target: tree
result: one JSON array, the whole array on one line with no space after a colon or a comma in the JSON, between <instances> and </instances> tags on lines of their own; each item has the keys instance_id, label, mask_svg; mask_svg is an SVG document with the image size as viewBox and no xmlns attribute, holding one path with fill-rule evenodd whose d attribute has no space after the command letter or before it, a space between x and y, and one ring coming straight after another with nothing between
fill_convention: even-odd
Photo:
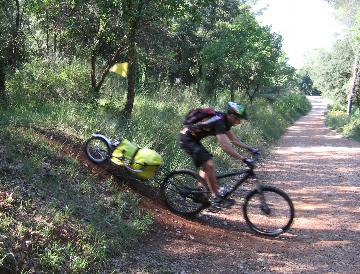
<instances>
[{"instance_id":1,"label":"tree","mask_svg":"<svg viewBox=\"0 0 360 274\"><path fill-rule=\"evenodd\" d=\"M314 88L313 86L313 82L311 78L307 72L300 77L299 87L300 91L307 95L313 95Z\"/></svg>"},{"instance_id":2,"label":"tree","mask_svg":"<svg viewBox=\"0 0 360 274\"><path fill-rule=\"evenodd\" d=\"M354 55L349 36L347 39L343 39L336 42L330 50L317 50L312 53L312 55L307 56L307 60L305 64L305 70L308 71L310 76L313 81L316 88L320 90L323 95L340 103L345 104L347 100L347 92L349 85L349 80L352 74L353 57Z\"/></svg>"},{"instance_id":3,"label":"tree","mask_svg":"<svg viewBox=\"0 0 360 274\"><path fill-rule=\"evenodd\" d=\"M120 61L128 61L129 65L128 72L128 83L127 98L123 113L127 116L131 115L135 94L137 51L140 43L139 35L149 35L146 31L150 29L149 25L166 23L188 11L197 7L197 1L155 0L105 0L73 1L60 4L56 1L50 0L44 3L38 0L28 0L38 3L37 7L40 12L35 13L41 17L47 15L45 11L50 10L50 15L44 18L50 22L42 26L58 26L51 29L56 33L59 45L55 48L63 54L75 53L89 60L90 65L92 92L94 99L99 98L102 85L112 65ZM63 9L62 13L57 12L59 5Z\"/></svg>"},{"instance_id":4,"label":"tree","mask_svg":"<svg viewBox=\"0 0 360 274\"><path fill-rule=\"evenodd\" d=\"M124 10L125 20L128 31L128 56L129 64L128 85L127 100L123 112L128 118L131 114L135 95L135 90L136 72L135 67L137 63L136 56L136 48L137 50L136 42L137 35L142 32L147 28L143 27L155 22L159 24L162 23L168 23L175 18L180 18L187 15L195 10L211 1L204 0L192 1L188 0L184 1L168 0L125 0Z\"/></svg>"},{"instance_id":5,"label":"tree","mask_svg":"<svg viewBox=\"0 0 360 274\"><path fill-rule=\"evenodd\" d=\"M352 111L353 101L353 99L356 93L356 86L359 76L359 52L355 53L355 57L353 69L352 71L353 71L349 87L348 95L347 102L348 100L347 109L347 114L350 115L351 115Z\"/></svg>"},{"instance_id":6,"label":"tree","mask_svg":"<svg viewBox=\"0 0 360 274\"><path fill-rule=\"evenodd\" d=\"M19 0L9 1L0 0L0 27L1 31L0 42L0 99L4 100L6 96L5 87L5 81L7 73L15 70L18 66L23 58L22 49L22 12L20 2Z\"/></svg>"},{"instance_id":7,"label":"tree","mask_svg":"<svg viewBox=\"0 0 360 274\"><path fill-rule=\"evenodd\" d=\"M360 0L328 0L328 2L332 4L337 11L338 17L346 24L350 27L350 31L352 38L352 45L354 54L353 57L353 61L352 76L349 84L347 98L347 111L348 115L351 115L353 102L353 99L356 94L356 84L359 77L360 39Z\"/></svg>"},{"instance_id":8,"label":"tree","mask_svg":"<svg viewBox=\"0 0 360 274\"><path fill-rule=\"evenodd\" d=\"M353 42L354 54L354 63L352 71L352 75L349 87L348 95L347 114L350 115L352 114L353 99L356 94L356 84L358 83L360 66L359 57L360 59L360 10L359 8L357 14L355 17L354 23L352 29L351 28ZM360 105L360 102L357 103Z\"/></svg>"},{"instance_id":9,"label":"tree","mask_svg":"<svg viewBox=\"0 0 360 274\"><path fill-rule=\"evenodd\" d=\"M281 36L275 33L271 33L269 27L260 26L253 15L246 6L243 6L242 13L231 23L225 22L221 24L221 31L218 39L212 43L207 44L202 52L206 81L211 82L206 88L208 92L212 92L216 85L229 88L231 93L231 99L234 99L235 91L240 88L251 102L259 94L261 87L279 84L283 81L284 73L291 73L286 64L286 59L281 49L282 45L282 40Z\"/></svg>"}]
</instances>

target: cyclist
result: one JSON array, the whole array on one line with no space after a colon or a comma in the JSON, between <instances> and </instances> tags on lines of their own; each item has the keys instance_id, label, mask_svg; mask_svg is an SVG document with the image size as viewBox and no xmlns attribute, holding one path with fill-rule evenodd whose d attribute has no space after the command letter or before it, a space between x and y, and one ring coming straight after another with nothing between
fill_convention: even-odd
<instances>
[{"instance_id":1,"label":"cyclist","mask_svg":"<svg viewBox=\"0 0 360 274\"><path fill-rule=\"evenodd\" d=\"M231 130L232 127L240 124L243 120L247 120L246 108L241 104L231 102L227 102L227 113L217 111L212 115L203 121L198 122L194 124L185 126L180 133L180 146L192 159L196 167L200 168L199 174L207 183L212 194L210 199L212 211L218 211L223 207L229 207L233 205L235 201L232 199L222 197L221 193L218 192L216 181L216 172L215 165L212 159L212 154L209 153L201 143L202 139L209 136L216 136L217 142L224 151L235 159L241 160L248 165L253 165L253 161L245 157L232 148L231 143L240 148L245 148L254 154L258 152L258 149L252 147L240 141Z\"/></svg>"}]
</instances>

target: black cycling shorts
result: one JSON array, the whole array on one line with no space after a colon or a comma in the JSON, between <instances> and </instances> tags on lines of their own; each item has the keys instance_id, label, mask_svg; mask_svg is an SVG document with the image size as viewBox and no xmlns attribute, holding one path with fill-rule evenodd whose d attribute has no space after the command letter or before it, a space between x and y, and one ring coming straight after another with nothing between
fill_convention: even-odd
<instances>
[{"instance_id":1,"label":"black cycling shorts","mask_svg":"<svg viewBox=\"0 0 360 274\"><path fill-rule=\"evenodd\" d=\"M199 140L196 140L190 136L189 136L185 134L180 134L180 147L188 154L189 154L197 168L202 167L208 160L212 159L212 154L210 154L200 142Z\"/></svg>"}]
</instances>

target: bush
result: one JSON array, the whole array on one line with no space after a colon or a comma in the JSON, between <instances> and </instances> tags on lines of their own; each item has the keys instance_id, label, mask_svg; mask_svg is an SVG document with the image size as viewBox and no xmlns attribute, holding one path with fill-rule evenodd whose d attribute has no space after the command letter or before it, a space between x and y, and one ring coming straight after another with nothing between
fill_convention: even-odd
<instances>
[{"instance_id":1,"label":"bush","mask_svg":"<svg viewBox=\"0 0 360 274\"><path fill-rule=\"evenodd\" d=\"M351 116L348 116L345 110L338 110L340 109L344 109L346 108L341 108L337 106L331 107L331 110L327 114L326 121L326 125L340 133L346 137L352 138L356 140L360 141L360 109L354 109L354 110Z\"/></svg>"},{"instance_id":2,"label":"bush","mask_svg":"<svg viewBox=\"0 0 360 274\"><path fill-rule=\"evenodd\" d=\"M299 93L287 93L278 99L273 105L274 109L279 113L287 120L293 122L299 118L301 116L305 114L311 109L311 105L304 95L303 95Z\"/></svg>"},{"instance_id":3,"label":"bush","mask_svg":"<svg viewBox=\"0 0 360 274\"><path fill-rule=\"evenodd\" d=\"M7 89L12 102L20 102L24 101L28 104L50 102L58 102L66 100L87 101L90 89L89 72L86 64L79 61L74 61L62 58L54 58L52 59L35 59L25 65L20 69L7 81Z\"/></svg>"},{"instance_id":4,"label":"bush","mask_svg":"<svg viewBox=\"0 0 360 274\"><path fill-rule=\"evenodd\" d=\"M332 129L334 129L339 132L342 132L344 126L348 123L350 119L345 111L333 109L327 113L326 121L326 125Z\"/></svg>"},{"instance_id":5,"label":"bush","mask_svg":"<svg viewBox=\"0 0 360 274\"><path fill-rule=\"evenodd\" d=\"M273 141L277 139L282 135L288 124L288 122L281 112L278 112L278 109L273 106L279 102L275 100L275 104L269 104L267 100L263 99L256 99L252 108L255 109L251 113L251 118L252 116L251 122L258 128L259 128L263 137L267 141Z\"/></svg>"}]
</instances>

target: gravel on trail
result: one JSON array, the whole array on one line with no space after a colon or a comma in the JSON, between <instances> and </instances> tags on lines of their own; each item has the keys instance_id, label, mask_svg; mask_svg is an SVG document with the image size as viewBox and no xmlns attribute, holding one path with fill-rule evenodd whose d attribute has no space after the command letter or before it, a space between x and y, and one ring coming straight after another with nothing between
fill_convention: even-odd
<instances>
[{"instance_id":1,"label":"gravel on trail","mask_svg":"<svg viewBox=\"0 0 360 274\"><path fill-rule=\"evenodd\" d=\"M270 157L257 169L260 179L285 191L293 200L296 212L295 220L289 232L275 238L258 236L247 227L242 216L241 203L228 210L215 214L204 211L197 219L189 220L175 215L148 198L144 198L142 204L154 215L156 224L152 231L133 245L128 253L118 260L118 273L292 273L360 273L360 143L342 137L325 126L326 105L321 97L308 97L312 104L311 112L293 124L273 148Z\"/></svg>"}]
</instances>

